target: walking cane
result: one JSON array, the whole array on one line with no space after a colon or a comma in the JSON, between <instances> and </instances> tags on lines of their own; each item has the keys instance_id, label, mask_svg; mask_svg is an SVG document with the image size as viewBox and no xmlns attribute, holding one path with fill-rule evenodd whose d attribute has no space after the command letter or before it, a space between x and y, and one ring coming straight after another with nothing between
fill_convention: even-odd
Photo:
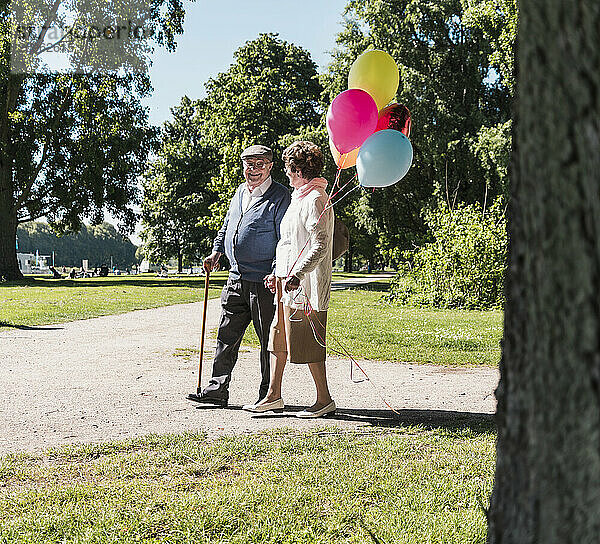
<instances>
[{"instance_id":1,"label":"walking cane","mask_svg":"<svg viewBox=\"0 0 600 544\"><path fill-rule=\"evenodd\" d=\"M207 306L210 275L210 271L206 269L205 281L204 298L201 333L201 340L199 358L198 381L196 394L190 394L187 396L188 400L196 400L201 394L201 384L202 366L204 349L205 335L207 311Z\"/></svg>"},{"instance_id":2,"label":"walking cane","mask_svg":"<svg viewBox=\"0 0 600 544\"><path fill-rule=\"evenodd\" d=\"M207 309L208 294L209 290L210 272L209 270L206 271L205 282L204 299L202 320L201 335L201 341L199 359L198 382L197 389L197 393L200 394L201 392L201 385L202 365L204 349L205 336Z\"/></svg>"}]
</instances>

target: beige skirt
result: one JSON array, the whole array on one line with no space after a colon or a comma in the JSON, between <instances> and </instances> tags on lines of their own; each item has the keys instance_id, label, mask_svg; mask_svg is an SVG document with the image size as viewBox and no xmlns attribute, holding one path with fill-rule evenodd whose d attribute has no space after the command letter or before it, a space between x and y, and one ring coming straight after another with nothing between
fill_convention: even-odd
<instances>
[{"instance_id":1,"label":"beige skirt","mask_svg":"<svg viewBox=\"0 0 600 544\"><path fill-rule=\"evenodd\" d=\"M324 362L326 358L326 350L325 346L327 311L314 311L308 316L300 309L290 308L282 303L282 280L277 277L276 288L276 311L271 327L268 348L269 352L287 352L289 361L293 363L303 363Z\"/></svg>"}]
</instances>

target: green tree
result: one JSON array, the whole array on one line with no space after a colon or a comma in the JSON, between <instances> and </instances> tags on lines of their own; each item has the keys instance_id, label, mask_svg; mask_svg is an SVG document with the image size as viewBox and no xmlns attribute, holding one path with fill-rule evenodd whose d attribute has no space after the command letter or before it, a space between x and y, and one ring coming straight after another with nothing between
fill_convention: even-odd
<instances>
[{"instance_id":1,"label":"green tree","mask_svg":"<svg viewBox=\"0 0 600 544\"><path fill-rule=\"evenodd\" d=\"M518 14L518 5L517 0L462 0L465 7L465 24L470 27L480 28L491 47L489 60L491 66L501 80L502 84L512 92L514 87L514 52L517 32Z\"/></svg>"},{"instance_id":2,"label":"green tree","mask_svg":"<svg viewBox=\"0 0 600 544\"><path fill-rule=\"evenodd\" d=\"M389 299L405 303L451 308L485 309L502 306L507 242L503 197L497 197L496 201L483 213L481 204L458 204L454 210L450 210L445 202L425 215L432 239L415 250L404 252L405 262L402 270L392 283Z\"/></svg>"},{"instance_id":3,"label":"green tree","mask_svg":"<svg viewBox=\"0 0 600 544\"><path fill-rule=\"evenodd\" d=\"M8 2L0 5L0 278L17 279L21 277L16 260L15 241L17 225L45 216L56 232L78 232L85 217L96 223L102 221L104 207L117 217L125 228L133 226L136 217L131 207L138 200L137 177L143 173L148 154L153 148L157 131L148 126L147 109L141 106L140 100L152 91L147 73L124 70L91 75L50 73L41 69L34 73L17 73L11 70L11 22ZM184 12L181 0L153 0L147 4L149 11L149 23L155 31L154 43L173 51L175 36L182 32ZM56 12L45 13L32 9L32 21L39 26L53 21ZM74 45L70 51L71 58L83 63L81 50ZM111 16L112 3L100 5L107 19ZM79 4L74 0L64 1L77 13ZM148 51L143 50L138 53L143 60Z\"/></svg>"},{"instance_id":4,"label":"green tree","mask_svg":"<svg viewBox=\"0 0 600 544\"><path fill-rule=\"evenodd\" d=\"M202 223L214 229L219 227L225 215L230 197L243 179L239 155L245 146L260 142L272 148L275 155L275 163L272 173L274 180L286 183L282 162L278 160L284 147L281 142L288 134L296 134L304 129L317 128L321 120L323 109L319 101L322 91L315 65L307 51L300 47L282 40L275 34L260 34L256 39L248 42L234 53L235 61L228 70L208 81L206 85L207 128L206 144L220 150L220 172L213 178L212 189L219 198L212 207L212 217L204 219Z\"/></svg>"},{"instance_id":5,"label":"green tree","mask_svg":"<svg viewBox=\"0 0 600 544\"><path fill-rule=\"evenodd\" d=\"M135 254L135 259L136 263L141 263L146 257L146 253L145 249L143 245L141 245L137 247Z\"/></svg>"},{"instance_id":6,"label":"green tree","mask_svg":"<svg viewBox=\"0 0 600 544\"><path fill-rule=\"evenodd\" d=\"M199 224L199 218L207 216L210 212L210 205L215 202L215 196L210 187L212 177L217 173L218 159L216 149L203 144L204 114L205 106L203 101L193 102L185 96L179 106L172 109L173 120L165 123L162 130L161 147L157 158L150 166L143 183L142 217L143 221L142 237L147 255L158 263L173 258L178 260L178 272L182 272L184 261L192 262L209 253L212 246L212 233Z\"/></svg>"},{"instance_id":7,"label":"green tree","mask_svg":"<svg viewBox=\"0 0 600 544\"><path fill-rule=\"evenodd\" d=\"M89 267L97 267L111 262L111 258L115 266L122 268L131 267L136 261L136 246L127 238L120 234L114 226L106 222L95 225L84 225L79 232L58 237L49 224L42 222L30 222L19 226L17 230L19 252L32 253L38 252L46 256L54 253L56 266L80 267L83 260L89 260Z\"/></svg>"},{"instance_id":8,"label":"green tree","mask_svg":"<svg viewBox=\"0 0 600 544\"><path fill-rule=\"evenodd\" d=\"M512 96L514 87L514 61L518 14L517 0L462 0L465 7L464 21L468 27L480 29L491 48L489 59L491 70L489 77L494 80ZM486 185L486 197L484 201L484 209L487 201L487 192L490 187L502 187L505 197L508 192L508 164L512 143L511 130L513 121L509 120L489 126L482 126L476 136L470 139L470 147L479 161L485 177Z\"/></svg>"},{"instance_id":9,"label":"green tree","mask_svg":"<svg viewBox=\"0 0 600 544\"><path fill-rule=\"evenodd\" d=\"M496 127L509 121L510 90L501 79L492 77L490 37L465 16L466 3L459 0L440 0L436 2L421 0L351 0L347 5L345 26L337 39L338 47L332 65L323 80L327 90L325 97L328 102L347 86L347 76L352 62L369 47L384 49L394 57L399 66L401 82L396 101L404 104L411 110L413 121L412 141L415 153L414 163L407 176L395 186L363 195L359 207L354 201L348 204L356 207L358 223L373 234L373 242L384 255L391 257L396 248L405 249L422 240L426 230L421 210L439 198L450 201L491 202L495 196L504 192L503 180L496 176L487 176L481 159L475 152L475 143L485 139L481 130L485 127Z\"/></svg>"}]
</instances>

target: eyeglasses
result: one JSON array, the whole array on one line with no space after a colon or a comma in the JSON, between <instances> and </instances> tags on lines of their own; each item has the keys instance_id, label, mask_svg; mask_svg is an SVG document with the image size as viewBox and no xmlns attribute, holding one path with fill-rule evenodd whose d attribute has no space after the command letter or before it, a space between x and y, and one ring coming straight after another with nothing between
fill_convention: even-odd
<instances>
[{"instance_id":1,"label":"eyeglasses","mask_svg":"<svg viewBox=\"0 0 600 544\"><path fill-rule=\"evenodd\" d=\"M258 161L249 161L243 160L242 162L245 169L251 170L252 169L256 169L260 170L264 169L268 166L267 165L271 163L270 161L256 160Z\"/></svg>"}]
</instances>

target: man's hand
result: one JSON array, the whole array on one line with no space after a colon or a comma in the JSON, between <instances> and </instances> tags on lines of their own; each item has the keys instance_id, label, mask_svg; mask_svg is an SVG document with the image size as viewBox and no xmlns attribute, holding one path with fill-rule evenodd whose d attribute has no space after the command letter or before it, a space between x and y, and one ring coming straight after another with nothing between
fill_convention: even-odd
<instances>
[{"instance_id":1,"label":"man's hand","mask_svg":"<svg viewBox=\"0 0 600 544\"><path fill-rule=\"evenodd\" d=\"M300 279L294 275L292 275L285 280L284 289L285 293L286 292L292 291L296 289L300 286Z\"/></svg>"},{"instance_id":2,"label":"man's hand","mask_svg":"<svg viewBox=\"0 0 600 544\"><path fill-rule=\"evenodd\" d=\"M264 286L268 289L273 293L277 292L276 291L276 277L273 273L264 277Z\"/></svg>"},{"instance_id":3,"label":"man's hand","mask_svg":"<svg viewBox=\"0 0 600 544\"><path fill-rule=\"evenodd\" d=\"M222 254L218 252L213 252L211 255L205 258L203 264L204 270L208 273L214 271L219 271L219 264L218 262Z\"/></svg>"}]
</instances>

